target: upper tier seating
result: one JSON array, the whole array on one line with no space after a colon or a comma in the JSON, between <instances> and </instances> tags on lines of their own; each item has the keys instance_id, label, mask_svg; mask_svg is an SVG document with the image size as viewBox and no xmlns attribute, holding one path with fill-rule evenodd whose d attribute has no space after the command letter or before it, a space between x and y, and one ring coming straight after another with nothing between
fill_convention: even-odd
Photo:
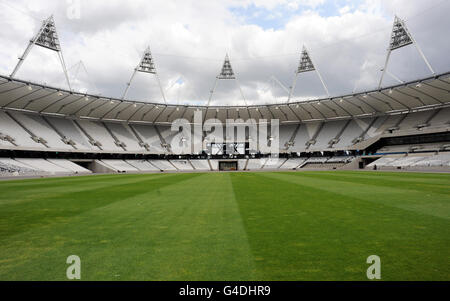
<instances>
[{"instance_id":1,"label":"upper tier seating","mask_svg":"<svg viewBox=\"0 0 450 301\"><path fill-rule=\"evenodd\" d=\"M390 129L392 129L396 128L399 122L401 122L403 115L393 115L383 119L381 125L377 125L372 126L377 128L373 131L374 135L379 135L383 134Z\"/></svg>"},{"instance_id":2,"label":"upper tier seating","mask_svg":"<svg viewBox=\"0 0 450 301\"><path fill-rule=\"evenodd\" d=\"M132 131L129 127L128 125L124 124L112 123L108 123L107 126L109 130L113 133L119 141L125 143L125 146L124 146L127 151L136 152L141 152L146 151L144 150L146 149L139 145L139 142Z\"/></svg>"},{"instance_id":3,"label":"upper tier seating","mask_svg":"<svg viewBox=\"0 0 450 301\"><path fill-rule=\"evenodd\" d=\"M289 145L293 135L298 126L299 125L286 125L284 126L280 126L280 133L279 140L280 148L280 152L285 152L286 148L286 146L290 146L291 145ZM289 147L288 151L289 149L289 152L291 148Z\"/></svg>"},{"instance_id":4,"label":"upper tier seating","mask_svg":"<svg viewBox=\"0 0 450 301\"><path fill-rule=\"evenodd\" d=\"M26 131L3 111L0 111L0 132L4 135L8 135L14 139L14 143L18 146L33 149L39 149L45 148L45 146L31 139L31 135Z\"/></svg>"},{"instance_id":5,"label":"upper tier seating","mask_svg":"<svg viewBox=\"0 0 450 301\"><path fill-rule=\"evenodd\" d=\"M55 127L59 130L62 135L68 139L73 141L75 143L75 147L80 150L88 150L86 151L94 150L98 150L100 149L89 143L89 140L76 124L71 120L67 119L50 117L47 117L47 120Z\"/></svg>"},{"instance_id":6,"label":"upper tier seating","mask_svg":"<svg viewBox=\"0 0 450 301\"><path fill-rule=\"evenodd\" d=\"M193 154L201 154L205 148L204 146L203 139L203 132L197 133L196 133L193 128L192 139ZM194 149L198 149L198 151L194 152Z\"/></svg>"},{"instance_id":7,"label":"upper tier seating","mask_svg":"<svg viewBox=\"0 0 450 301\"><path fill-rule=\"evenodd\" d=\"M316 139L316 143L312 145L311 144L310 150L317 151L319 151L330 148L329 144L339 133L342 130L346 123L345 121L341 121L337 122L329 122L325 123L320 131L320 132Z\"/></svg>"},{"instance_id":8,"label":"upper tier seating","mask_svg":"<svg viewBox=\"0 0 450 301\"><path fill-rule=\"evenodd\" d=\"M79 120L78 123L84 131L86 131L89 136L96 141L101 143L101 149L105 151L118 152L125 151L119 146L117 146L115 140L104 126L103 124L96 122L84 120Z\"/></svg>"},{"instance_id":9,"label":"upper tier seating","mask_svg":"<svg viewBox=\"0 0 450 301\"><path fill-rule=\"evenodd\" d=\"M6 135L0 132L0 146L4 146L9 147L13 146L13 144L11 142L7 141L5 137L3 136L7 136Z\"/></svg>"},{"instance_id":10,"label":"upper tier seating","mask_svg":"<svg viewBox=\"0 0 450 301\"><path fill-rule=\"evenodd\" d=\"M366 119L359 122L358 122L354 120L351 121L346 128L339 138L339 142L334 145L333 148L336 149L345 149L350 146L354 144L353 141L361 136L363 133L368 127L373 120L374 119ZM367 139L367 136L362 137ZM366 127L362 127L360 126L365 126Z\"/></svg>"},{"instance_id":11,"label":"upper tier seating","mask_svg":"<svg viewBox=\"0 0 450 301\"><path fill-rule=\"evenodd\" d=\"M293 152L304 152L306 149L306 144L316 132L318 124L302 124L299 129L294 140L294 146L289 149ZM307 129L312 129L312 131L311 131Z\"/></svg>"},{"instance_id":12,"label":"upper tier seating","mask_svg":"<svg viewBox=\"0 0 450 301\"><path fill-rule=\"evenodd\" d=\"M433 112L434 111L423 111L425 112L420 112L409 114L407 114L405 118L399 125L399 130L413 130L417 128L417 126L425 124L430 117L432 116Z\"/></svg>"},{"instance_id":13,"label":"upper tier seating","mask_svg":"<svg viewBox=\"0 0 450 301\"><path fill-rule=\"evenodd\" d=\"M389 117L387 116L381 116L383 117L378 117L375 121L370 127L367 131L366 135L370 138L373 138L377 136L378 135L383 134L382 132L380 133L379 129L383 126L384 122L386 122Z\"/></svg>"},{"instance_id":14,"label":"upper tier seating","mask_svg":"<svg viewBox=\"0 0 450 301\"><path fill-rule=\"evenodd\" d=\"M171 130L171 127L156 126L159 131L163 140L164 140L167 145L171 145L173 142L176 143L173 139L178 135L178 132L175 132ZM177 142L179 142L178 140ZM167 151L166 152L167 154Z\"/></svg>"},{"instance_id":15,"label":"upper tier seating","mask_svg":"<svg viewBox=\"0 0 450 301\"><path fill-rule=\"evenodd\" d=\"M51 148L55 149L68 150L74 150L73 147L63 142L61 137L41 116L34 114L27 114L15 112L11 112L11 115L27 129L31 132L36 136L45 140L47 145Z\"/></svg>"},{"instance_id":16,"label":"upper tier seating","mask_svg":"<svg viewBox=\"0 0 450 301\"><path fill-rule=\"evenodd\" d=\"M150 125L131 125L136 131L139 135L143 141L143 142L148 144L150 147L150 152L156 154L164 154L165 152L161 144L163 144L162 143L158 134L154 126Z\"/></svg>"},{"instance_id":17,"label":"upper tier seating","mask_svg":"<svg viewBox=\"0 0 450 301\"><path fill-rule=\"evenodd\" d=\"M439 110L439 112L431 119L430 123L430 127L450 127L450 108L446 108Z\"/></svg>"},{"instance_id":18,"label":"upper tier seating","mask_svg":"<svg viewBox=\"0 0 450 301\"><path fill-rule=\"evenodd\" d=\"M30 150L62 151L69 152L75 151L127 153L147 153L161 155L171 154L171 146L173 138L179 134L167 126L144 124L135 124L131 125L124 123L101 122L83 119L75 120L14 111L0 111L0 149L18 148ZM359 119L321 122L311 122L300 124L280 124L280 152L316 152L336 150L346 150L360 142L372 138L367 144L358 145L365 149L379 137L421 134L435 130L441 132L450 129L450 108L377 117L368 117ZM206 141L195 141L201 150L206 146Z\"/></svg>"}]
</instances>

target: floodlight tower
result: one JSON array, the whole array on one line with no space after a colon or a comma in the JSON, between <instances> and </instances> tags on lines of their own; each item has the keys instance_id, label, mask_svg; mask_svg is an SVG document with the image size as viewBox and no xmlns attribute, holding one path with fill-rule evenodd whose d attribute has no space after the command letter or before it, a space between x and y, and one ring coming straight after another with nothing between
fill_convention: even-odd
<instances>
[{"instance_id":1,"label":"floodlight tower","mask_svg":"<svg viewBox=\"0 0 450 301\"><path fill-rule=\"evenodd\" d=\"M312 60L312 59L306 47L304 45L303 48L301 55L300 63L298 68L295 74L293 85L292 85L289 93L288 102L289 104L291 99L297 83L298 77L301 73L312 72L310 71L315 71L319 78L325 90L328 97L330 96L329 90L328 89L319 71L316 67Z\"/></svg>"},{"instance_id":2,"label":"floodlight tower","mask_svg":"<svg viewBox=\"0 0 450 301\"><path fill-rule=\"evenodd\" d=\"M404 21L395 15L393 29L391 35L389 46L387 50L387 55L385 64L382 70L382 75L379 84L378 88L381 89L382 84L384 77L386 73L393 77L397 80L401 82L401 80L394 76L387 70L391 55L393 51L412 44L414 45L422 58L433 75L436 74L435 73L431 65L428 61L420 47L409 31Z\"/></svg>"},{"instance_id":3,"label":"floodlight tower","mask_svg":"<svg viewBox=\"0 0 450 301\"><path fill-rule=\"evenodd\" d=\"M156 69L155 63L149 46L148 46L144 53L140 62L136 68L135 68L130 80L127 84L127 86L123 94L122 99L125 99L131 86L132 82L134 78L138 72L151 74L155 75L156 79L157 79L160 90L165 103L166 104L168 103L167 102L164 91L162 87L160 79Z\"/></svg>"},{"instance_id":4,"label":"floodlight tower","mask_svg":"<svg viewBox=\"0 0 450 301\"><path fill-rule=\"evenodd\" d=\"M213 88L211 91L207 106L208 107L209 107L213 96L220 80L234 80L237 84L239 88L240 92L245 104L245 106L247 106L247 102L242 90L241 86L233 70L228 54L226 54L225 58L221 72L216 78L216 80Z\"/></svg>"},{"instance_id":5,"label":"floodlight tower","mask_svg":"<svg viewBox=\"0 0 450 301\"><path fill-rule=\"evenodd\" d=\"M21 57L19 57L19 62L15 67L10 77L14 78L17 73L25 60L28 56L34 45L39 46L57 52L59 57L66 80L70 91L72 90L67 70L64 59L59 40L57 33L54 19L52 14L48 19L44 20L42 25L39 31L33 39L29 43L25 51Z\"/></svg>"}]
</instances>

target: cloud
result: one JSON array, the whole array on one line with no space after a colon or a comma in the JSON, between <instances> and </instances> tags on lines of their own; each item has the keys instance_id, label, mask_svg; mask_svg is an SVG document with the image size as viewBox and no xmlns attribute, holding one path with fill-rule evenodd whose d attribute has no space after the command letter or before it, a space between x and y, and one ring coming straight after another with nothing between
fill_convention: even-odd
<instances>
[{"instance_id":1,"label":"cloud","mask_svg":"<svg viewBox=\"0 0 450 301\"><path fill-rule=\"evenodd\" d=\"M151 46L163 87L171 103L206 103L227 51L248 103L268 103L286 100L288 93L279 85L270 84L271 76L275 77L287 87L291 86L303 43L307 46L332 95L351 93L355 87L360 90L376 87L384 61L394 13L406 18L409 28L438 73L450 71L450 59L447 54L450 50L450 45L446 41L450 21L446 16L449 5L438 0L428 1L425 10L423 1L415 0L326 1L322 0L268 0L218 1L179 0L127 1L111 0L81 1L80 19L70 19L66 11L77 1L43 0L0 1L0 27L9 29L0 31L0 74L9 74L31 38L39 28L42 19L54 12L67 66L71 67L83 59L90 76L80 76L76 87L94 89L87 79L92 79L103 95L120 97L146 46ZM36 46L17 77L64 87L65 83L56 54ZM414 47L408 46L394 53L390 70L403 80L413 80L430 74ZM161 102L162 98L155 77L148 74L138 74L129 93L131 99ZM300 74L295 97L320 97L326 93L315 73ZM238 86L231 82L220 82L212 104L243 104ZM254 22L246 14L259 11L258 18L270 18L281 26L275 28ZM395 83L392 78L386 78L386 84ZM237 13L236 7L245 9Z\"/></svg>"},{"instance_id":2,"label":"cloud","mask_svg":"<svg viewBox=\"0 0 450 301\"><path fill-rule=\"evenodd\" d=\"M267 9L273 9L282 6L290 8L295 10L301 7L305 7L314 8L325 3L325 0L237 0L235 1L228 1L228 5L233 6L247 7L251 6L264 8Z\"/></svg>"}]
</instances>

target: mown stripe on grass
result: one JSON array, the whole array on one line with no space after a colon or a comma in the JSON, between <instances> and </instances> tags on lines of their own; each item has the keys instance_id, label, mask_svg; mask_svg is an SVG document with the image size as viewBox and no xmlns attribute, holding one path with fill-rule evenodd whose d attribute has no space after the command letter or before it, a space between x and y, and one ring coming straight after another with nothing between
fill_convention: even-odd
<instances>
[{"instance_id":1,"label":"mown stripe on grass","mask_svg":"<svg viewBox=\"0 0 450 301\"><path fill-rule=\"evenodd\" d=\"M357 198L368 201L380 203L390 206L407 210L414 211L420 214L426 214L445 219L450 219L450 194L443 193L441 189L423 189L423 191L417 190L416 185L411 186L407 184L399 183L395 185L389 184L381 181L370 181L364 184L359 183L358 178L354 181L344 179L337 174L335 178L327 176L320 177L320 174L302 173L292 173L294 174L278 173L277 178L312 187ZM266 174L267 177L274 177L274 174L270 175Z\"/></svg>"},{"instance_id":2,"label":"mown stripe on grass","mask_svg":"<svg viewBox=\"0 0 450 301\"><path fill-rule=\"evenodd\" d=\"M10 238L0 249L0 254L8 254L7 264L0 266L0 280L23 279L64 280L67 254L78 254L83 260L83 280L238 280L257 279L256 272L228 175L211 175L191 176L182 181L178 178L172 178L171 184L117 201L82 213L72 217L64 223L56 223L49 226L25 232Z\"/></svg>"},{"instance_id":3,"label":"mown stripe on grass","mask_svg":"<svg viewBox=\"0 0 450 301\"><path fill-rule=\"evenodd\" d=\"M202 174L173 176L129 183L129 176L117 180L113 186L121 186L123 193L117 200L62 218L49 218L52 222L7 237L0 243L0 280L65 280L66 257L75 253L82 258L82 280L366 280L366 256L374 254L382 257L382 275L384 280L450 280L449 253L449 220L418 212L390 206L380 202L357 198L371 194L372 186L310 177L298 178L295 173ZM88 199L97 202L105 195L98 192L87 192ZM120 192L107 186L103 188L114 196ZM347 194L341 191L354 189L360 192ZM22 205L46 202L45 198ZM331 186L344 188L336 192ZM379 186L379 190L392 188ZM63 189L70 187L66 182ZM428 204L425 198L423 206Z\"/></svg>"},{"instance_id":4,"label":"mown stripe on grass","mask_svg":"<svg viewBox=\"0 0 450 301\"><path fill-rule=\"evenodd\" d=\"M397 170L389 171L381 171L359 170L329 170L327 171L316 171L318 172L331 174L336 173L349 174L367 176L375 176L383 178L400 175L405 179L410 178L422 178L426 179L433 178L439 180L450 177L450 173L446 172L418 172L396 171ZM313 171L307 171L310 172L315 172Z\"/></svg>"},{"instance_id":5,"label":"mown stripe on grass","mask_svg":"<svg viewBox=\"0 0 450 301\"><path fill-rule=\"evenodd\" d=\"M235 174L232 179L237 198L247 231L250 243L258 268L263 276L260 280L325 280L348 279L361 279L359 272L363 269L362 259L357 256L347 262L342 260L342 255L350 252L346 244L342 242L340 233L334 223L329 220L330 209L321 203L322 197L315 190L307 187L301 187L287 182L275 180L269 181L258 174ZM347 265L353 268L346 271Z\"/></svg>"},{"instance_id":6,"label":"mown stripe on grass","mask_svg":"<svg viewBox=\"0 0 450 301\"><path fill-rule=\"evenodd\" d=\"M361 172L357 173L340 172L338 171L334 173L326 172L312 172L296 173L295 175L306 177L313 177L335 181L340 181L350 183L354 183L370 185L384 186L411 190L415 190L421 193L428 191L435 193L440 193L446 195L450 195L450 175L443 175L443 177L437 179L433 177L424 177L420 174L415 174L404 177L405 173L391 173L388 175L381 177L374 173L370 174Z\"/></svg>"},{"instance_id":7,"label":"mown stripe on grass","mask_svg":"<svg viewBox=\"0 0 450 301\"><path fill-rule=\"evenodd\" d=\"M54 179L37 179L20 181L6 182L0 183L0 191L2 192L0 195L0 206L5 204L40 200L40 196L44 198L52 194L59 194L62 190L65 193L71 192L73 193L91 188L96 188L113 186L116 182L121 183L131 183L144 178L150 179L162 175L110 175L106 176L102 175L100 176L92 176L70 177ZM164 176L170 176L169 174Z\"/></svg>"},{"instance_id":8,"label":"mown stripe on grass","mask_svg":"<svg viewBox=\"0 0 450 301\"><path fill-rule=\"evenodd\" d=\"M65 222L73 216L126 198L153 190L159 189L164 186L170 185L175 181L181 181L198 175L173 174L169 176L151 177L142 176L140 177L129 177L119 178L114 182L97 184L91 178L92 184L78 186L77 191L69 191L64 187L55 191L56 187L48 188L44 187L41 193L37 194L35 193L28 195L28 201L1 205L0 208L0 241L6 237L38 227L44 226L50 223L61 222ZM28 194L25 190L24 194Z\"/></svg>"},{"instance_id":9,"label":"mown stripe on grass","mask_svg":"<svg viewBox=\"0 0 450 301\"><path fill-rule=\"evenodd\" d=\"M288 181L289 175L259 173L236 175L233 181L238 200L253 252L261 258L261 262L257 262L260 269L265 272L266 280L365 280L366 258L375 253L383 258L385 265L385 280L449 279L449 266L440 260L449 256L448 247L449 241L441 231L448 229L448 224L442 219L366 201L312 186L304 185L302 181ZM253 183L250 187L244 187L247 182Z\"/></svg>"},{"instance_id":10,"label":"mown stripe on grass","mask_svg":"<svg viewBox=\"0 0 450 301\"><path fill-rule=\"evenodd\" d=\"M86 220L78 218L92 211L98 210L103 213L103 209L128 199L125 186L132 190L137 190L142 194L154 192L158 194L161 188L188 180L188 179L197 175L172 174L168 177L174 178L168 181L166 176L160 176L149 184L147 177L140 176L140 181L129 182L129 177L121 177L125 185L115 185L112 199L108 188L102 192L96 190L85 192L84 205L74 214L68 214L63 218L49 219L42 224L11 236L6 236L2 241L3 248L0 253L4 256L0 257L2 275L7 275L0 279L15 279L13 274L25 276L19 271L33 268L40 270L42 275L46 275L45 280L64 280L65 275L61 273L65 263L55 253L69 242L77 246L89 248L91 244L82 237L96 237L100 243L102 235L108 233L115 235L102 220L109 217L115 220L117 212L111 216L101 214L93 218ZM94 224L92 228L86 230L85 223ZM82 196L73 196L77 201L81 200ZM63 198L59 202L66 203L69 199ZM100 204L94 199L105 200ZM130 198L137 197L137 194L131 194ZM56 267L61 269L59 273L55 272ZM114 253L114 245L109 251ZM67 205L60 204L64 209ZM26 280L33 280L24 276ZM54 270L54 275L49 273ZM48 261L52 263L43 264ZM101 257L96 259L101 261ZM38 263L37 267L34 262Z\"/></svg>"}]
</instances>

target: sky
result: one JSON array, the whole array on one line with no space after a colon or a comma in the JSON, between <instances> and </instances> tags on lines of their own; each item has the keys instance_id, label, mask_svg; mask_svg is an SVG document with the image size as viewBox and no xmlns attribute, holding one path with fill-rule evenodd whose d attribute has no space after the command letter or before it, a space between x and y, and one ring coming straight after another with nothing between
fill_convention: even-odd
<instances>
[{"instance_id":1,"label":"sky","mask_svg":"<svg viewBox=\"0 0 450 301\"><path fill-rule=\"evenodd\" d=\"M0 74L9 76L30 40L38 31L44 18L54 16L65 62L73 89L80 92L120 98L145 49L150 45L164 94L170 104L191 105L205 105L210 97L212 105L245 105L282 103L287 101L299 62L302 47L306 46L314 63L330 93L333 97L377 88L385 60L395 14L405 20L408 28L437 74L450 71L450 42L448 38L450 27L450 0L183 0L0 0ZM34 47L15 77L62 88L67 87L57 53L40 47ZM411 81L433 75L413 45L393 51L388 71L402 81ZM150 102L163 102L157 78L150 74L138 73L133 81L126 99ZM306 100L327 97L326 93L316 72L300 73L291 98L295 100ZM228 52L237 80L221 80L211 98L212 89ZM382 85L387 86L399 83L389 74Z\"/></svg>"}]
</instances>

